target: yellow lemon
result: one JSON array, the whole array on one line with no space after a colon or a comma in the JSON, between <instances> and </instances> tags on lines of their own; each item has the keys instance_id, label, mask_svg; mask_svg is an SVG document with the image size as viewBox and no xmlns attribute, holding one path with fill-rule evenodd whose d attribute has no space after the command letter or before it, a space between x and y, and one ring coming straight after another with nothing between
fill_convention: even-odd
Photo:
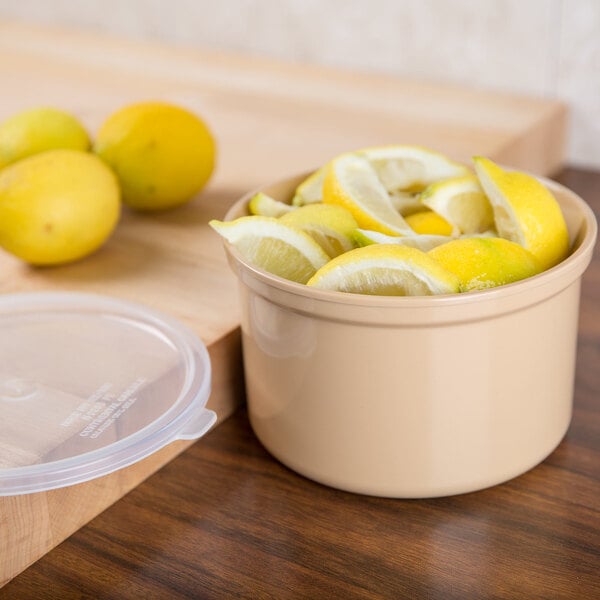
<instances>
[{"instance_id":1,"label":"yellow lemon","mask_svg":"<svg viewBox=\"0 0 600 600\"><path fill-rule=\"evenodd\" d=\"M0 171L0 245L9 252L34 265L52 265L74 261L89 254L101 246L111 234L117 224L120 212L119 188L114 174L100 159L92 154L73 150L51 150L19 161Z\"/></svg>"},{"instance_id":2,"label":"yellow lemon","mask_svg":"<svg viewBox=\"0 0 600 600\"><path fill-rule=\"evenodd\" d=\"M330 257L334 257L355 247L353 234L357 226L356 220L349 211L340 206L320 203L313 203L301 207L280 217L281 222L302 229L317 241Z\"/></svg>"},{"instance_id":3,"label":"yellow lemon","mask_svg":"<svg viewBox=\"0 0 600 600\"><path fill-rule=\"evenodd\" d=\"M355 249L336 257L316 272L306 284L312 287L323 289L362 294L381 295L426 295L455 293L459 291L459 283L458 278L425 253L415 248L391 244L376 244Z\"/></svg>"},{"instance_id":4,"label":"yellow lemon","mask_svg":"<svg viewBox=\"0 0 600 600\"><path fill-rule=\"evenodd\" d=\"M99 130L93 149L117 174L125 203L133 208L143 210L160 210L180 205L190 200L208 181L213 171L216 151L213 137L207 126L198 116L183 108L165 102L144 102L125 107L109 117Z\"/></svg>"},{"instance_id":5,"label":"yellow lemon","mask_svg":"<svg viewBox=\"0 0 600 600\"><path fill-rule=\"evenodd\" d=\"M329 261L329 257L317 242L309 235L300 229L286 224L275 218L258 216L246 216L227 222L212 220L208 224L239 251L242 256L252 264L280 277L304 284L318 269Z\"/></svg>"},{"instance_id":6,"label":"yellow lemon","mask_svg":"<svg viewBox=\"0 0 600 600\"><path fill-rule=\"evenodd\" d=\"M415 233L420 234L433 235L450 236L453 231L453 227L441 216L435 212L430 210L410 214L410 215L404 218Z\"/></svg>"},{"instance_id":7,"label":"yellow lemon","mask_svg":"<svg viewBox=\"0 0 600 600\"><path fill-rule=\"evenodd\" d=\"M429 256L436 260L446 269L452 272L459 278L462 291L480 290L515 282L538 274L541 270L540 264L534 256L520 245L502 238L486 237L467 237L458 239L436 247L429 251Z\"/></svg>"},{"instance_id":8,"label":"yellow lemon","mask_svg":"<svg viewBox=\"0 0 600 600\"><path fill-rule=\"evenodd\" d=\"M42 107L24 111L12 116L0 124L0 169L10 164L29 156L53 149L69 149L85 151L91 146L88 134L77 118L66 112L51 107Z\"/></svg>"},{"instance_id":9,"label":"yellow lemon","mask_svg":"<svg viewBox=\"0 0 600 600\"><path fill-rule=\"evenodd\" d=\"M567 256L569 248L569 238L566 223L558 203L552 194L540 181L525 173L506 171L487 158L474 157L475 169L481 184L492 205L496 229L500 237L516 242L531 252L539 261L543 269L551 268Z\"/></svg>"}]
</instances>

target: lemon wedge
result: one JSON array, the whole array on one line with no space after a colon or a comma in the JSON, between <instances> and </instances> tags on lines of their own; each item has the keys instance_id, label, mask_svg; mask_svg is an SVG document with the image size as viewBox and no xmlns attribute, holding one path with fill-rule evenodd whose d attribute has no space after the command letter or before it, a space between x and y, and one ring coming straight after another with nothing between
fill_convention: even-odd
<instances>
[{"instance_id":1,"label":"lemon wedge","mask_svg":"<svg viewBox=\"0 0 600 600\"><path fill-rule=\"evenodd\" d=\"M352 213L358 224L362 228L378 231L390 235L405 235L414 233L401 215L394 209L387 191L380 181L376 172L365 157L354 153L347 153L333 160L329 165L326 172L323 187L323 202L330 204L337 204L347 209Z\"/></svg>"},{"instance_id":2,"label":"lemon wedge","mask_svg":"<svg viewBox=\"0 0 600 600\"><path fill-rule=\"evenodd\" d=\"M253 215L272 217L276 218L293 211L297 209L295 207L275 199L262 192L258 192L249 200L248 208L249 212Z\"/></svg>"},{"instance_id":3,"label":"lemon wedge","mask_svg":"<svg viewBox=\"0 0 600 600\"><path fill-rule=\"evenodd\" d=\"M412 145L388 145L384 146L366 148L357 152L367 158L386 190L390 192L395 190L420 191L433 182L453 177L462 176L470 174L468 167L452 160L440 153L424 147Z\"/></svg>"},{"instance_id":4,"label":"lemon wedge","mask_svg":"<svg viewBox=\"0 0 600 600\"><path fill-rule=\"evenodd\" d=\"M494 225L494 217L492 207L476 176L472 175L444 180L431 184L424 190L420 196L421 203L441 216L450 224L454 235L480 233L491 229Z\"/></svg>"},{"instance_id":5,"label":"lemon wedge","mask_svg":"<svg viewBox=\"0 0 600 600\"><path fill-rule=\"evenodd\" d=\"M322 189L327 165L325 165L314 172L307 178L296 188L292 203L293 206L302 206L304 205L322 201Z\"/></svg>"},{"instance_id":6,"label":"lemon wedge","mask_svg":"<svg viewBox=\"0 0 600 600\"><path fill-rule=\"evenodd\" d=\"M434 248L427 254L439 262L441 266L455 274L460 280L461 291L481 290L511 283L536 275L541 271L540 264L534 256L519 244L502 238L494 237L469 237L454 240Z\"/></svg>"},{"instance_id":7,"label":"lemon wedge","mask_svg":"<svg viewBox=\"0 0 600 600\"><path fill-rule=\"evenodd\" d=\"M381 295L426 295L455 293L459 291L459 279L425 253L417 249L405 246L386 244L376 244L352 250L335 258L317 271L306 284L315 288L362 294Z\"/></svg>"},{"instance_id":8,"label":"lemon wedge","mask_svg":"<svg viewBox=\"0 0 600 600\"><path fill-rule=\"evenodd\" d=\"M271 273L292 281L304 283L321 267L329 261L329 257L317 242L305 232L271 217L247 216L227 222L212 220L208 224L238 250L243 257L251 263Z\"/></svg>"},{"instance_id":9,"label":"lemon wedge","mask_svg":"<svg viewBox=\"0 0 600 600\"><path fill-rule=\"evenodd\" d=\"M453 233L453 227L444 218L434 211L428 210L412 214L406 217L406 221L416 234L421 234L449 236Z\"/></svg>"},{"instance_id":10,"label":"lemon wedge","mask_svg":"<svg viewBox=\"0 0 600 600\"><path fill-rule=\"evenodd\" d=\"M443 235L432 235L422 234L402 236L390 236L378 232L357 228L353 234L353 238L358 246L365 246L373 244L394 244L412 247L426 252L435 247L452 240L452 237Z\"/></svg>"},{"instance_id":11,"label":"lemon wedge","mask_svg":"<svg viewBox=\"0 0 600 600\"><path fill-rule=\"evenodd\" d=\"M524 173L506 171L487 158L474 157L475 169L480 182L492 205L496 228L500 237L516 242L532 253L538 260L544 270L555 265L567 256L569 247L569 239L567 227L559 205L549 190L534 177Z\"/></svg>"},{"instance_id":12,"label":"lemon wedge","mask_svg":"<svg viewBox=\"0 0 600 600\"><path fill-rule=\"evenodd\" d=\"M297 208L280 218L281 222L298 228L310 235L325 251L332 258L355 247L353 233L358 225L350 212L341 206L318 203L314 203Z\"/></svg>"}]
</instances>

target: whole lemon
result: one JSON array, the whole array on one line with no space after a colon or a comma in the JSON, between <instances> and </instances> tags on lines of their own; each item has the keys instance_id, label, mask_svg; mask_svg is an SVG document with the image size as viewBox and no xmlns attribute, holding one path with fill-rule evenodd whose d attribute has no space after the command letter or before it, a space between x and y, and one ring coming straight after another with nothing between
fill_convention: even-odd
<instances>
[{"instance_id":1,"label":"whole lemon","mask_svg":"<svg viewBox=\"0 0 600 600\"><path fill-rule=\"evenodd\" d=\"M15 114L0 124L0 169L16 161L38 153L53 149L61 149L88 150L90 146L90 140L87 132L77 118L66 112L52 108L43 107L31 109Z\"/></svg>"},{"instance_id":2,"label":"whole lemon","mask_svg":"<svg viewBox=\"0 0 600 600\"><path fill-rule=\"evenodd\" d=\"M52 265L73 261L88 255L102 245L114 230L120 216L120 199L118 183L114 174L99 158L90 153L71 150L51 150L22 160L0 171L0 245L9 252L34 265Z\"/></svg>"},{"instance_id":3,"label":"whole lemon","mask_svg":"<svg viewBox=\"0 0 600 600\"><path fill-rule=\"evenodd\" d=\"M157 210L173 207L189 201L208 181L213 171L215 160L215 142L206 124L197 116L184 108L161 102L145 102L127 106L110 116L99 130L93 149L116 173L120 183L124 203L135 209L146 210Z\"/></svg>"}]
</instances>

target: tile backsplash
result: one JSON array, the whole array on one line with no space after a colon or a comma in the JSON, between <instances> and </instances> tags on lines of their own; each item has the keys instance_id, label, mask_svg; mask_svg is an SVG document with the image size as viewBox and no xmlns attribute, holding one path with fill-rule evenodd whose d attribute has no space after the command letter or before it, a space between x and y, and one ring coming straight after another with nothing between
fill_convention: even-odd
<instances>
[{"instance_id":1,"label":"tile backsplash","mask_svg":"<svg viewBox=\"0 0 600 600\"><path fill-rule=\"evenodd\" d=\"M564 100L571 108L568 156L570 164L600 169L600 0L371 0L367 3L356 0L230 0L223 2L204 0L83 0L76 2L69 0L0 0L0 18L11 18L94 29L141 39L155 39L171 43L361 70L376 71L426 80L449 82Z\"/></svg>"}]
</instances>

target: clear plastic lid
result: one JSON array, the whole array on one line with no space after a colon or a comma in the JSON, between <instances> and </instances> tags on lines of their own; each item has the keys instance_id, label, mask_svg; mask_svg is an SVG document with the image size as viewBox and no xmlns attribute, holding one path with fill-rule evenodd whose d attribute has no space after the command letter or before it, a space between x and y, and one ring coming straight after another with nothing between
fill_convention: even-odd
<instances>
[{"instance_id":1,"label":"clear plastic lid","mask_svg":"<svg viewBox=\"0 0 600 600\"><path fill-rule=\"evenodd\" d=\"M194 439L203 435L216 421L215 413L205 408L211 385L211 370L208 352L200 340L178 321L143 306L101 296L77 293L25 293L0 296L0 496L38 492L83 482L112 472L138 461L177 439Z\"/></svg>"}]
</instances>

